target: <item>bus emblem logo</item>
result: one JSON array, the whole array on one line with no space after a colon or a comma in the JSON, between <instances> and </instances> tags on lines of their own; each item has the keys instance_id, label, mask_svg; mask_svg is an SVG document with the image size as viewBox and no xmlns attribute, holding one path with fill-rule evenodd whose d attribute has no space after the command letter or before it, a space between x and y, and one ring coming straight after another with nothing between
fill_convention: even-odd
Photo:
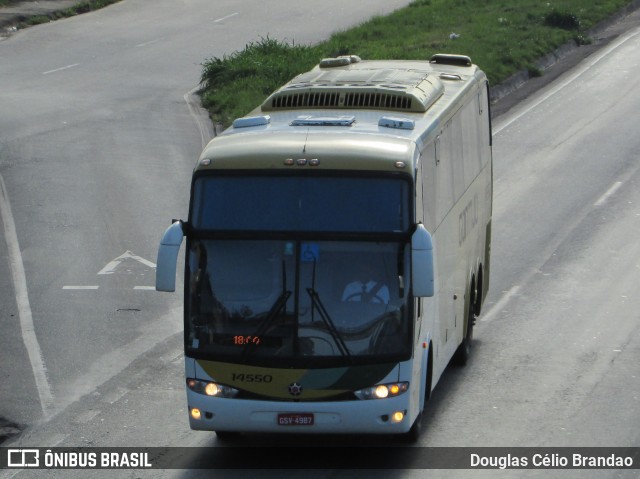
<instances>
[{"instance_id":1,"label":"bus emblem logo","mask_svg":"<svg viewBox=\"0 0 640 479\"><path fill-rule=\"evenodd\" d=\"M296 396L300 396L303 390L302 386L297 383L293 383L289 385L288 390L291 395Z\"/></svg>"}]
</instances>

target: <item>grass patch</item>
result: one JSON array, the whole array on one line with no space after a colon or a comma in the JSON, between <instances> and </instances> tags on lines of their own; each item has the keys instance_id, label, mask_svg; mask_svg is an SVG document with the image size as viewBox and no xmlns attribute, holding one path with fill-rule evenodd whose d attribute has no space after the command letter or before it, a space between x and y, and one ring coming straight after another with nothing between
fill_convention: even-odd
<instances>
[{"instance_id":1,"label":"grass patch","mask_svg":"<svg viewBox=\"0 0 640 479\"><path fill-rule=\"evenodd\" d=\"M226 126L235 118L246 114L262 102L273 91L296 75L308 70L322 58L355 53L365 59L427 59L439 52L466 54L486 72L492 85L498 84L517 71L528 69L535 74L542 74L533 67L536 60L572 39L581 44L590 43L586 31L615 12L631 3L631 0L560 0L556 1L522 0L416 0L406 7L384 17L379 16L351 29L334 34L329 40L313 46L291 44L266 38L253 42L239 52L206 60L203 64L201 93L203 104L210 112L213 120Z\"/></svg>"},{"instance_id":2,"label":"grass patch","mask_svg":"<svg viewBox=\"0 0 640 479\"><path fill-rule=\"evenodd\" d=\"M544 20L545 25L555 28L560 28L566 30L580 30L580 20L576 14L569 12L561 12L554 9L550 12L545 15Z\"/></svg>"},{"instance_id":3,"label":"grass patch","mask_svg":"<svg viewBox=\"0 0 640 479\"><path fill-rule=\"evenodd\" d=\"M259 41L248 44L243 50L222 58L214 58L204 63L202 101L219 123L229 124L234 119L247 113L248 110L259 104L274 90L274 86L282 83L284 78L289 79L316 64L318 60L319 47L299 46L277 41L269 38L265 38Z\"/></svg>"},{"instance_id":4,"label":"grass patch","mask_svg":"<svg viewBox=\"0 0 640 479\"><path fill-rule=\"evenodd\" d=\"M22 28L29 26L32 26L64 18L70 17L100 9L118 2L122 0L85 0L70 8L55 11L47 15L36 15L23 19L17 27ZM0 0L0 7L19 3L15 0Z\"/></svg>"}]
</instances>

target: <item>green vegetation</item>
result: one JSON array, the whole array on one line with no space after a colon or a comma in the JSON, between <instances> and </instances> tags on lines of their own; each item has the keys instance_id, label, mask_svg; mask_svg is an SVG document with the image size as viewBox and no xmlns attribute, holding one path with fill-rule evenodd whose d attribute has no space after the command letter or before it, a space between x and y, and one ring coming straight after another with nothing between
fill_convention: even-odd
<instances>
[{"instance_id":1,"label":"green vegetation","mask_svg":"<svg viewBox=\"0 0 640 479\"><path fill-rule=\"evenodd\" d=\"M266 96L297 74L308 70L318 63L321 58L355 53L364 59L426 59L439 52L466 54L487 73L491 84L498 84L517 71L528 70L535 76L542 73L535 65L536 60L572 39L581 45L589 42L587 31L601 21L632 2L628 0L416 0L407 7L384 17L376 17L350 30L334 34L329 40L314 46L289 44L266 38L247 45L244 50L219 58L211 58L203 64L201 96L203 103L215 121L226 126L235 118L246 114L262 102Z\"/></svg>"},{"instance_id":2,"label":"green vegetation","mask_svg":"<svg viewBox=\"0 0 640 479\"><path fill-rule=\"evenodd\" d=\"M100 9L112 4L121 1L119 0L84 0L72 7L66 9L55 11L48 15L39 15L26 18L20 23L19 27L31 26L63 18L71 17L80 14ZM0 7L19 3L20 0L0 0Z\"/></svg>"}]
</instances>

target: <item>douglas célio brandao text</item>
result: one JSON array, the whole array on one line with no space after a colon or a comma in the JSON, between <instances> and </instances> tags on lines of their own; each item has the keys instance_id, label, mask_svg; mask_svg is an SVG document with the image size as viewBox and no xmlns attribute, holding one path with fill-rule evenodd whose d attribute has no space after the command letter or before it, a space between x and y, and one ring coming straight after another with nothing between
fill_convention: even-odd
<instances>
[{"instance_id":1,"label":"douglas c\u00e9lio brandao text","mask_svg":"<svg viewBox=\"0 0 640 479\"><path fill-rule=\"evenodd\" d=\"M586 455L574 452L569 454L549 453L537 453L526 455L515 455L511 454L499 455L483 455L475 453L470 454L470 468L492 468L499 469L522 468L532 469L539 468L582 468L587 469L591 468L595 469L604 468L634 468L634 457L618 455L614 453L600 456L592 455Z\"/></svg>"}]
</instances>

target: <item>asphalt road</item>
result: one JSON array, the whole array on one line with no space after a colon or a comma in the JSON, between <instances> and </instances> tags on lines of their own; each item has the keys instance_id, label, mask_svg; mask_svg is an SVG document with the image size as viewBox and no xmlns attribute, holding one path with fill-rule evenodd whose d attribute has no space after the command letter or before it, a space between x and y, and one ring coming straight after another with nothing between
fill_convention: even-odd
<instances>
[{"instance_id":1,"label":"asphalt road","mask_svg":"<svg viewBox=\"0 0 640 479\"><path fill-rule=\"evenodd\" d=\"M152 284L152 269L136 258L154 260L159 235L171 216L185 216L189 170L201 146L201 133L182 97L197 80L201 58L242 47L233 43L239 29L256 36L255 26L267 24L254 9L201 29L195 27L206 15L191 19L190 32L165 23L166 40L130 29L141 3L132 0L85 18L72 19L61 32L51 25L21 34L0 45L0 55L14 55L19 68L0 73L0 102L9 106L0 119L0 172L6 183L21 248L34 324L55 403L47 422L29 428L17 444L52 446L219 446L214 435L188 430L184 393L179 297L132 288ZM637 133L640 105L640 29L632 29L494 122L495 195L491 293L476 329L472 361L465 368L450 368L436 389L425 419L420 446L640 446L640 299L636 293L640 278L640 137ZM17 299L6 291L7 261L0 261L1 303L15 305L0 312L3 328L0 351L2 415L15 414L28 424L41 417L28 357L21 343ZM426 471L399 467L394 470L312 470L305 477L425 477ZM170 471L122 472L122 477L254 477L257 471ZM24 51L53 41L68 42L63 58L26 62ZM562 478L636 478L637 471L562 471ZM495 477L495 471L428 471L429 477ZM300 444L301 438L248 437L245 444ZM559 477L558 471L502 471L499 477ZM348 437L329 439L331 445L387 444L380 440ZM266 470L259 477L295 476L299 471ZM97 275L127 250L133 253L110 265L113 274ZM72 285L99 285L98 290L63 290ZM200 46L202 39L219 34L219 44ZM230 2L228 12L215 7L220 19L237 11ZM298 40L296 31L283 29L277 34ZM117 21L122 14L129 18L129 30ZM328 439L305 439L309 444L324 445ZM277 2L261 15L277 15ZM183 48L195 39L197 53ZM139 24L155 30L147 16ZM1 258L8 258L7 248L0 242ZM25 471L17 477L36 477L38 473ZM69 471L58 471L57 477L70 477Z\"/></svg>"}]
</instances>

